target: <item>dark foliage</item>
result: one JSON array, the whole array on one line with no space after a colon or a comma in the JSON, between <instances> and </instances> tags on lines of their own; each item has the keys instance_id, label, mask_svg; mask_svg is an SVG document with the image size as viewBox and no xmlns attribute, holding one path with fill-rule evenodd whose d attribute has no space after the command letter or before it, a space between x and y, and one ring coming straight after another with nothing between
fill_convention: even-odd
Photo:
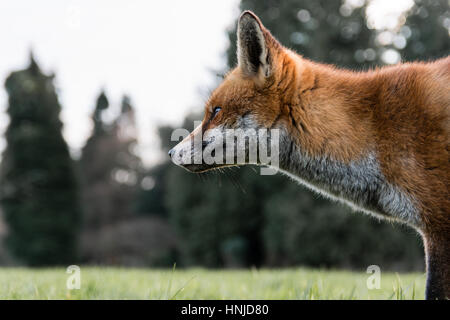
<instances>
[{"instance_id":1,"label":"dark foliage","mask_svg":"<svg viewBox=\"0 0 450 320\"><path fill-rule=\"evenodd\" d=\"M9 97L7 112L10 118L10 122L6 132L7 147L3 155L1 171L1 200L5 218L8 225L8 236L5 242L13 256L20 261L33 266L76 263L77 255L76 247L80 216L77 193L77 185L73 170L73 164L61 132L62 124L59 118L60 108L53 84L53 76L45 76L32 58L28 68L11 74L7 79L5 84Z\"/></svg>"}]
</instances>

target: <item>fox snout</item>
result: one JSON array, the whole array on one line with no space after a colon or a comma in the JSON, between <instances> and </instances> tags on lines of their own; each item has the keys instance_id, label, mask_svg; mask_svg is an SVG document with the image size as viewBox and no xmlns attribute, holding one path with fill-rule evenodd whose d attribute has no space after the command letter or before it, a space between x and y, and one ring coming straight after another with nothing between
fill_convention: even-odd
<instances>
[{"instance_id":1,"label":"fox snout","mask_svg":"<svg viewBox=\"0 0 450 320\"><path fill-rule=\"evenodd\" d=\"M185 138L172 149L168 153L173 163L184 168L189 171L194 172L202 172L214 169L225 167L248 164L269 165L278 167L279 159L279 144L280 140L278 128L271 130L248 128L244 129L240 128L230 129L226 129L221 126L203 132L201 125Z\"/></svg>"},{"instance_id":2,"label":"fox snout","mask_svg":"<svg viewBox=\"0 0 450 320\"><path fill-rule=\"evenodd\" d=\"M202 131L202 126L200 125L185 138L168 152L169 155L173 163L192 172L203 172L214 168L220 165L223 161L217 161L217 159L205 156L205 149L210 148L214 149L223 147L218 139L215 139L204 135ZM215 151L211 153L214 157L216 153Z\"/></svg>"}]
</instances>

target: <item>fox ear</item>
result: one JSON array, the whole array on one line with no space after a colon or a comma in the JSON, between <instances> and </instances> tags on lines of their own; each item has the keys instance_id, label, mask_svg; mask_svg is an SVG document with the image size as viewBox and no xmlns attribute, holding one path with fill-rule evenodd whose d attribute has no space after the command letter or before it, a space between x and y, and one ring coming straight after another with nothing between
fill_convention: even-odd
<instances>
[{"instance_id":1,"label":"fox ear","mask_svg":"<svg viewBox=\"0 0 450 320\"><path fill-rule=\"evenodd\" d=\"M238 65L247 76L255 76L261 71L265 78L271 74L271 70L269 49L267 45L266 37L271 37L270 33L266 31L258 17L250 11L246 11L241 14L238 22L237 33L237 51Z\"/></svg>"}]
</instances>

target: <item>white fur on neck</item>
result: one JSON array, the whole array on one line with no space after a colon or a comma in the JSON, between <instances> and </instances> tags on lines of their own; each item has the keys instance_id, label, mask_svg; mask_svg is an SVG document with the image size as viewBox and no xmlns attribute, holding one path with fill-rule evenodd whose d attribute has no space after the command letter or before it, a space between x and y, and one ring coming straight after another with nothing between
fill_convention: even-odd
<instances>
[{"instance_id":1,"label":"white fur on neck","mask_svg":"<svg viewBox=\"0 0 450 320\"><path fill-rule=\"evenodd\" d=\"M352 161L348 164L342 163L329 157L315 158L302 151L285 132L280 145L280 161L282 172L311 189L333 199L346 203L355 209L369 213L378 217L396 220L419 228L422 224L414 199L400 188L389 183L382 173L375 152L369 152L365 157Z\"/></svg>"}]
</instances>

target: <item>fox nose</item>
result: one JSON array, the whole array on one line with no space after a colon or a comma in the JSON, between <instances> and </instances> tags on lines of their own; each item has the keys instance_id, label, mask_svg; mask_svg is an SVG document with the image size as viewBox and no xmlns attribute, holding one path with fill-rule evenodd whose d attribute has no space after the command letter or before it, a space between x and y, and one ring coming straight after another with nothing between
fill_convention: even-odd
<instances>
[{"instance_id":1,"label":"fox nose","mask_svg":"<svg viewBox=\"0 0 450 320\"><path fill-rule=\"evenodd\" d=\"M172 158L173 152L174 154L174 149L173 148L168 151L168 155Z\"/></svg>"}]
</instances>

